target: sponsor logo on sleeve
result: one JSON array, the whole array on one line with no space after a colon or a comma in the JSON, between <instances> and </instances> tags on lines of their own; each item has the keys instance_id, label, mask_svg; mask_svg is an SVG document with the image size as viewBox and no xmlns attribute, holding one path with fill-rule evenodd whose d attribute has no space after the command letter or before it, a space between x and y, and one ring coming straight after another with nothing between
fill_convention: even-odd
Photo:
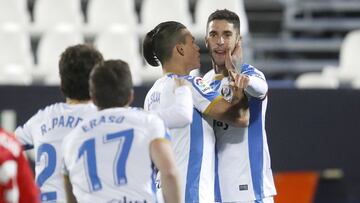
<instances>
[{"instance_id":1,"label":"sponsor logo on sleeve","mask_svg":"<svg viewBox=\"0 0 360 203\"><path fill-rule=\"evenodd\" d=\"M213 91L211 87L200 77L196 77L195 79L194 77L194 83L197 88L204 94L205 94L209 93Z\"/></svg>"}]
</instances>

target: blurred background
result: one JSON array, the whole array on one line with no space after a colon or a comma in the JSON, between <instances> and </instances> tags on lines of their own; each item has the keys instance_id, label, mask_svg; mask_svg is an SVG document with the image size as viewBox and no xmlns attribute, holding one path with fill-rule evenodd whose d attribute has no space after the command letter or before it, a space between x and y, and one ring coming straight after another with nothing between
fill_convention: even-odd
<instances>
[{"instance_id":1,"label":"blurred background","mask_svg":"<svg viewBox=\"0 0 360 203\"><path fill-rule=\"evenodd\" d=\"M106 59L119 58L128 61L131 67L135 85L136 99L133 106L142 106L146 92L155 80L162 75L161 67L148 67L141 55L141 43L145 34L161 21L174 20L184 23L195 37L200 48L202 66L198 74L202 75L210 69L211 62L205 47L204 40L207 17L213 10L226 8L235 12L240 16L245 61L263 71L269 82L269 100L266 124L269 144L278 192L277 203L360 203L360 59L360 0L110 0L0 0L0 123L6 129L12 131L17 125L21 125L39 109L51 103L64 100L59 90L58 63L60 53L68 46L84 42L96 45Z\"/></svg>"}]
</instances>

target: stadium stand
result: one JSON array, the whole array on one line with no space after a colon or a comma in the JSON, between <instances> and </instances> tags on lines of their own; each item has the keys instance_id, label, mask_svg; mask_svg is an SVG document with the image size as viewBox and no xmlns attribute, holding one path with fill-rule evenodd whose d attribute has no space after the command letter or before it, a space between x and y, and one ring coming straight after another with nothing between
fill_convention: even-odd
<instances>
[{"instance_id":1,"label":"stadium stand","mask_svg":"<svg viewBox=\"0 0 360 203\"><path fill-rule=\"evenodd\" d=\"M58 73L58 62L61 54L68 46L78 44L84 42L84 38L82 33L77 28L70 24L59 24L56 26L49 30L45 31L43 35L40 40L37 52L38 63L36 68L34 71L34 78L39 81L47 85L60 85L60 79Z\"/></svg>"},{"instance_id":2,"label":"stadium stand","mask_svg":"<svg viewBox=\"0 0 360 203\"><path fill-rule=\"evenodd\" d=\"M9 84L28 85L32 83L31 71L33 67L33 58L30 46L30 37L29 33L24 30L19 24L13 23L0 24L0 82L2 84Z\"/></svg>"},{"instance_id":3,"label":"stadium stand","mask_svg":"<svg viewBox=\"0 0 360 203\"><path fill-rule=\"evenodd\" d=\"M288 84L302 74L310 72L322 72L327 75L336 74L340 81L340 87L345 79L341 76L343 72L341 68L328 69L324 67L342 67L342 59L339 60L339 52L344 38L348 32L360 28L360 1L356 0L229 0L218 1L214 0L209 1L203 0L177 0L173 1L159 0L67 0L60 1L51 0L0 0L1 9L6 8L4 12L0 12L0 22L12 21L19 22L25 31L29 22L29 17L33 17L30 26L31 46L36 63L37 61L37 47L44 31L60 23L71 23L81 31L86 42L94 43L100 31L104 31L114 23L119 24L126 24L127 28L140 36L140 42L144 33L161 21L168 20L177 20L185 24L193 32L200 47L202 67L199 74L204 74L211 65L211 60L208 56L204 41L204 30L208 12L217 8L228 8L237 12L241 19L241 31L244 38L244 58L250 63L262 70L269 80L288 81L283 83L287 87L293 87ZM161 73L161 69L143 68L144 61L139 57L138 61L141 80L147 84L152 82ZM141 46L137 46L135 52L141 53ZM35 82L40 81L36 77Z\"/></svg>"}]
</instances>

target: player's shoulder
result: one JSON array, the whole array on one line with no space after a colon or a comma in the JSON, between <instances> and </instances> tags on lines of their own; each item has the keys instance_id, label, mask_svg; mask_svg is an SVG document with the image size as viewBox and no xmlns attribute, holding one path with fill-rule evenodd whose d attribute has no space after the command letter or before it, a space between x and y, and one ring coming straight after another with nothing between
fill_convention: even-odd
<instances>
[{"instance_id":1,"label":"player's shoulder","mask_svg":"<svg viewBox=\"0 0 360 203\"><path fill-rule=\"evenodd\" d=\"M242 74L251 75L259 75L263 76L264 75L259 69L252 65L251 64L243 63L241 67L241 72Z\"/></svg>"},{"instance_id":2,"label":"player's shoulder","mask_svg":"<svg viewBox=\"0 0 360 203\"><path fill-rule=\"evenodd\" d=\"M14 157L18 157L20 154L21 150L21 146L17 139L16 139L14 135L8 132L7 132L0 128L0 146L11 153Z\"/></svg>"},{"instance_id":3,"label":"player's shoulder","mask_svg":"<svg viewBox=\"0 0 360 203\"><path fill-rule=\"evenodd\" d=\"M214 80L215 73L214 69L212 69L208 71L203 77L204 80L208 82L210 82Z\"/></svg>"}]
</instances>

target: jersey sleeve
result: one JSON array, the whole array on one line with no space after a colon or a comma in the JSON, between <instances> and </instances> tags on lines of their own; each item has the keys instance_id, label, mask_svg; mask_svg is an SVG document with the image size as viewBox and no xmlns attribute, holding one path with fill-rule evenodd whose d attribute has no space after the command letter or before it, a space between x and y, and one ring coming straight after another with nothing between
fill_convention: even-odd
<instances>
[{"instance_id":1,"label":"jersey sleeve","mask_svg":"<svg viewBox=\"0 0 360 203\"><path fill-rule=\"evenodd\" d=\"M245 91L247 94L248 95L255 98L262 99L266 97L268 89L268 85L266 81L266 79L263 73L254 67L248 64L243 64L242 68L241 73L247 75L249 78L249 83Z\"/></svg>"},{"instance_id":2,"label":"jersey sleeve","mask_svg":"<svg viewBox=\"0 0 360 203\"><path fill-rule=\"evenodd\" d=\"M154 112L162 118L164 122L166 127L171 128L178 128L183 127L191 123L192 121L193 105L192 94L190 88L186 86L183 86L176 88L174 93L175 101L174 103L169 106L170 107L158 109Z\"/></svg>"},{"instance_id":3,"label":"jersey sleeve","mask_svg":"<svg viewBox=\"0 0 360 203\"><path fill-rule=\"evenodd\" d=\"M16 137L19 141L23 147L25 149L29 149L33 148L34 142L33 143L32 127L36 125L34 125L36 119L39 114L40 113L37 113L26 122L23 126L19 126L16 128L14 133Z\"/></svg>"},{"instance_id":4,"label":"jersey sleeve","mask_svg":"<svg viewBox=\"0 0 360 203\"><path fill-rule=\"evenodd\" d=\"M218 92L214 91L207 82L206 82L200 77L193 77L189 76L187 79L192 85L192 93L194 105L197 110L203 113L206 111L208 111L211 106L221 98L221 97Z\"/></svg>"},{"instance_id":5,"label":"jersey sleeve","mask_svg":"<svg viewBox=\"0 0 360 203\"><path fill-rule=\"evenodd\" d=\"M156 115L151 115L149 126L149 128L150 128L148 132L152 133L151 134L151 140L160 139L169 140L170 138L167 128L166 128L164 123L162 119Z\"/></svg>"}]
</instances>

